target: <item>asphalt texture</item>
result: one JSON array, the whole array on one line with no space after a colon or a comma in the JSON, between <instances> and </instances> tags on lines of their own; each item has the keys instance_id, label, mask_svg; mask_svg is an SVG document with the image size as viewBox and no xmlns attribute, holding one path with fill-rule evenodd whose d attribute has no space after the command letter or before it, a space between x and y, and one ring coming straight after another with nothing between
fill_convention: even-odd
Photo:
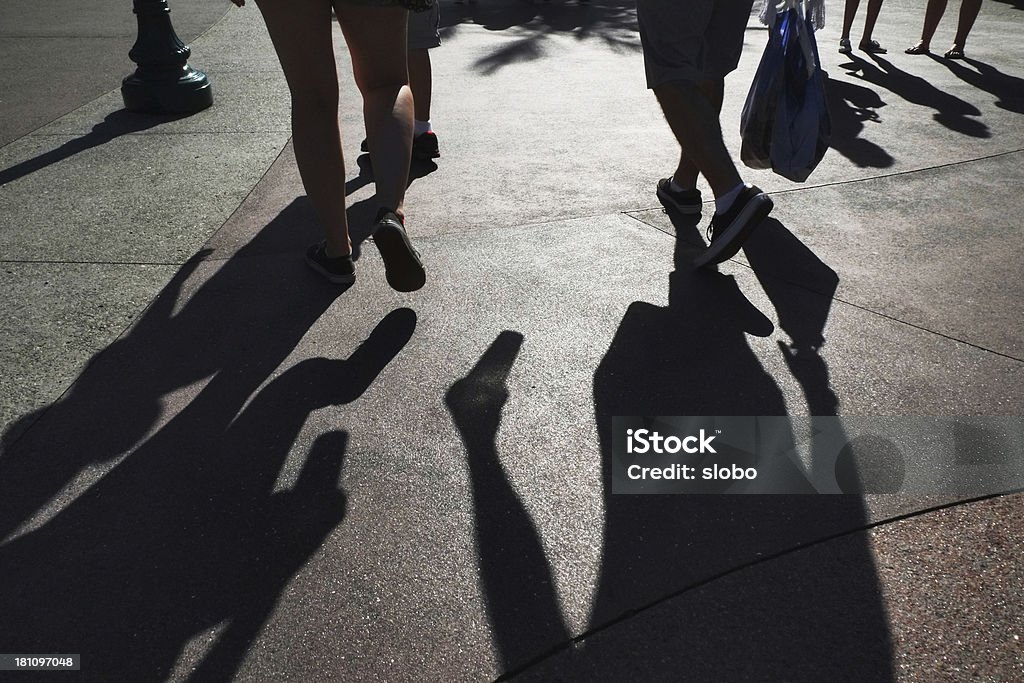
<instances>
[{"instance_id":1,"label":"asphalt texture","mask_svg":"<svg viewBox=\"0 0 1024 683\"><path fill-rule=\"evenodd\" d=\"M416 166L407 197L408 229L427 266L427 286L411 295L392 292L367 228L377 208L351 63L335 26L356 283L342 290L316 278L301 257L320 235L291 151L288 91L258 10L199 0L171 2L173 24L213 83L214 107L184 118L125 113L118 88L131 69L134 18L123 2L0 2L0 291L0 653L81 653L83 681L241 681L1024 680L1024 496L1007 489L983 495L615 496L606 488L612 415L789 415L797 442L806 416L930 416L946 427L970 416L1020 417L1024 403L1023 171L1024 54L1013 48L1024 9L1018 0L985 2L962 61L942 60L957 14L950 6L928 57L902 53L919 38L925 0L885 4L875 34L888 54L837 54L841 8L833 5L818 39L834 130L831 149L805 184L744 167L743 176L771 193L777 207L739 254L712 273L692 270L713 207L706 184L704 215L692 222L662 211L653 189L675 166L679 150L645 82L634 5L624 0L536 4L499 0L442 5L443 46L431 52L440 159ZM728 77L722 119L726 144L738 151L740 112L767 35L752 16L739 69ZM905 463L918 472L932 466L927 453Z\"/></svg>"}]
</instances>

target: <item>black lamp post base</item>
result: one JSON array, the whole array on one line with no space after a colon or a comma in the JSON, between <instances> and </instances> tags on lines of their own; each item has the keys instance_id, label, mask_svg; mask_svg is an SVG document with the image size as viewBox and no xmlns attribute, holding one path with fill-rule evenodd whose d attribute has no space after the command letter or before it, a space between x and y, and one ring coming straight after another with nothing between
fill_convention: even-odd
<instances>
[{"instance_id":1,"label":"black lamp post base","mask_svg":"<svg viewBox=\"0 0 1024 683\"><path fill-rule=\"evenodd\" d=\"M191 114L210 107L213 102L211 85L205 73L191 68L186 64L181 70L170 73L142 73L142 68L123 80L121 91L126 110L137 112L160 114Z\"/></svg>"}]
</instances>

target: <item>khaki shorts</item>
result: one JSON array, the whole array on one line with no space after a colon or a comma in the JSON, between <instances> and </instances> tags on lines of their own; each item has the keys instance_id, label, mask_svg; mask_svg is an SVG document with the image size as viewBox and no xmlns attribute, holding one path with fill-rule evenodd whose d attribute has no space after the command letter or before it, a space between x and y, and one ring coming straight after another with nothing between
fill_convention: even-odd
<instances>
[{"instance_id":1,"label":"khaki shorts","mask_svg":"<svg viewBox=\"0 0 1024 683\"><path fill-rule=\"evenodd\" d=\"M754 0L637 0L637 12L648 87L652 89L669 82L684 81L697 83L721 79L736 68L742 51L745 31Z\"/></svg>"}]
</instances>

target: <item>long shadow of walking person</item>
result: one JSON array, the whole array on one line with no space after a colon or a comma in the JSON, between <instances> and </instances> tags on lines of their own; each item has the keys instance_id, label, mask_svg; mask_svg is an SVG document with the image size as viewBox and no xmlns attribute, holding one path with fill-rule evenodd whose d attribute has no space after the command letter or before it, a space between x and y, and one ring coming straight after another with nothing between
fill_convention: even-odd
<instances>
[{"instance_id":1,"label":"long shadow of walking person","mask_svg":"<svg viewBox=\"0 0 1024 683\"><path fill-rule=\"evenodd\" d=\"M223 414L220 405L235 394L235 376L223 372L209 382L192 402L104 478L40 528L0 547L0 565L5 568L0 600L5 607L0 640L19 652L70 651L82 652L86 680L166 680L187 643L212 629L220 629L189 680L230 681L290 579L308 560L345 515L345 494L336 487L348 435L336 430L318 436L293 488L275 491L275 485L309 413L321 407L348 403L359 397L412 336L416 314L401 308L386 316L347 360L311 358L292 366L261 388L236 416Z\"/></svg>"}]
</instances>

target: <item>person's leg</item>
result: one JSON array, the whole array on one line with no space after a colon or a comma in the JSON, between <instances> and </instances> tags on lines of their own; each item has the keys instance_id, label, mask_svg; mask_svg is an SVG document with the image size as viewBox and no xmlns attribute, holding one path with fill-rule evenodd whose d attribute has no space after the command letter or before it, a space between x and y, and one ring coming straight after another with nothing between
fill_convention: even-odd
<instances>
[{"instance_id":1,"label":"person's leg","mask_svg":"<svg viewBox=\"0 0 1024 683\"><path fill-rule=\"evenodd\" d=\"M408 60L409 82L414 101L414 114L416 121L429 123L432 92L432 71L429 53L428 49L411 49L408 54Z\"/></svg>"},{"instance_id":2,"label":"person's leg","mask_svg":"<svg viewBox=\"0 0 1024 683\"><path fill-rule=\"evenodd\" d=\"M860 0L846 0L841 37L841 41L849 41L852 25L860 4Z\"/></svg>"},{"instance_id":3,"label":"person's leg","mask_svg":"<svg viewBox=\"0 0 1024 683\"><path fill-rule=\"evenodd\" d=\"M685 148L681 146L680 161L672 178L678 185L686 189L696 189L699 168L688 155ZM724 79L714 79L699 84L700 92L710 105L717 119L721 111L724 97Z\"/></svg>"},{"instance_id":4,"label":"person's leg","mask_svg":"<svg viewBox=\"0 0 1024 683\"><path fill-rule=\"evenodd\" d=\"M979 14L982 0L963 0L960 10L957 29L952 50L958 50L961 54L965 47L967 38Z\"/></svg>"},{"instance_id":5,"label":"person's leg","mask_svg":"<svg viewBox=\"0 0 1024 683\"><path fill-rule=\"evenodd\" d=\"M864 29L861 40L861 45L871 44L873 32L879 15L883 0L869 0L868 3Z\"/></svg>"},{"instance_id":6,"label":"person's leg","mask_svg":"<svg viewBox=\"0 0 1024 683\"><path fill-rule=\"evenodd\" d=\"M930 48L931 41L947 6L947 0L928 0L925 13L925 17L920 41L907 52L916 53L927 52Z\"/></svg>"},{"instance_id":7,"label":"person's leg","mask_svg":"<svg viewBox=\"0 0 1024 683\"><path fill-rule=\"evenodd\" d=\"M373 166L378 200L381 206L392 210L401 218L404 214L404 198L407 185L414 125L413 121L414 105L408 77L406 38L406 24L408 11L400 7L377 7L348 4L335 0L335 9L351 54L355 80L364 100L363 112L369 152Z\"/></svg>"},{"instance_id":8,"label":"person's leg","mask_svg":"<svg viewBox=\"0 0 1024 683\"><path fill-rule=\"evenodd\" d=\"M743 183L723 141L717 110L696 83L684 81L677 81L655 86L654 91L665 117L685 156L706 178L717 198Z\"/></svg>"},{"instance_id":9,"label":"person's leg","mask_svg":"<svg viewBox=\"0 0 1024 683\"><path fill-rule=\"evenodd\" d=\"M338 82L331 35L331 6L327 0L258 0L257 4L263 15L287 81L291 95L293 144L297 164L306 193L313 205L326 237L328 256L334 257L349 254L351 250L345 208L345 175L338 120Z\"/></svg>"}]
</instances>

